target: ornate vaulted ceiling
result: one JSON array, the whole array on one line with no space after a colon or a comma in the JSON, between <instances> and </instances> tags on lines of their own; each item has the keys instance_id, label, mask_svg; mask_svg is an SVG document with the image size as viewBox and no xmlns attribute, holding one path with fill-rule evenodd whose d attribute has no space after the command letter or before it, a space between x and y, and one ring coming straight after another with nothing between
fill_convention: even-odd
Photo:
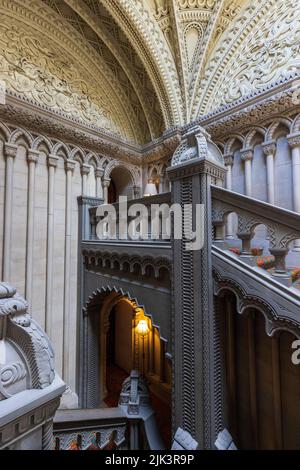
<instances>
[{"instance_id":1,"label":"ornate vaulted ceiling","mask_svg":"<svg viewBox=\"0 0 300 470\"><path fill-rule=\"evenodd\" d=\"M112 132L137 143L144 143L159 136L169 127L183 125L266 86L300 67L300 41L299 0L35 0L0 0L0 78L5 80L9 92L54 112L86 124Z\"/></svg>"}]
</instances>

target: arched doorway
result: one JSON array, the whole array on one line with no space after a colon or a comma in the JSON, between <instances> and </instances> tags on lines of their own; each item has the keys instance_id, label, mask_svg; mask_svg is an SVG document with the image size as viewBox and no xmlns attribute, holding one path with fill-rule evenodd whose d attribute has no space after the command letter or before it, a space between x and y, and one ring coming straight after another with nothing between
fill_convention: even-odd
<instances>
[{"instance_id":1,"label":"arched doorway","mask_svg":"<svg viewBox=\"0 0 300 470\"><path fill-rule=\"evenodd\" d=\"M99 293L87 309L85 329L86 333L83 362L86 366L83 371L84 399L82 406L88 408L113 407L117 406L122 384L125 378L129 376L131 370L136 369L143 375L149 389L152 405L156 413L158 427L166 445L170 445L171 439L171 400L172 366L170 358L166 354L166 344L160 336L159 328L152 324L151 318L145 315L145 311L125 295L110 291ZM147 330L145 335L140 335L138 326L141 321L146 322Z\"/></svg>"},{"instance_id":2,"label":"arched doorway","mask_svg":"<svg viewBox=\"0 0 300 470\"><path fill-rule=\"evenodd\" d=\"M119 196L127 196L128 200L133 198L133 187L134 183L130 172L126 168L122 166L123 167L115 167L112 171L110 175L110 180L111 178L110 184L108 190L108 203L113 203L118 202Z\"/></svg>"},{"instance_id":3,"label":"arched doorway","mask_svg":"<svg viewBox=\"0 0 300 470\"><path fill-rule=\"evenodd\" d=\"M243 315L237 313L236 298L232 293L226 293L223 311L223 341L226 414L227 426L239 449L281 450L300 449L300 366L292 364L292 344L296 339L295 335L288 331L278 331L272 338L266 334L266 321L264 315L258 310L254 308L248 308Z\"/></svg>"}]
</instances>

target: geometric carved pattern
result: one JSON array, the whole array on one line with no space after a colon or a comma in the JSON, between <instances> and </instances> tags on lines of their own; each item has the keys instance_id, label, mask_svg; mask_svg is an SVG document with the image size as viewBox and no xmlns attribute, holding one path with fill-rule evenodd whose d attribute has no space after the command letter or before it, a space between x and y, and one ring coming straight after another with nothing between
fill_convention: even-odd
<instances>
[{"instance_id":1,"label":"geometric carved pattern","mask_svg":"<svg viewBox=\"0 0 300 470\"><path fill-rule=\"evenodd\" d=\"M275 295L273 291L267 292L265 287L260 287L258 282L255 286L255 289L252 288L249 278L242 276L237 267L237 276L234 275L234 271L225 273L221 271L221 265L215 259L213 268L214 286L214 294L219 297L225 295L226 291L234 292L237 300L237 314L245 314L249 308L255 308L264 314L266 332L268 336L273 336L277 331L284 330L290 331L300 339L300 321L296 319L298 315L297 312L299 308L299 299L296 303L291 297L290 302L286 302L285 307L282 303L281 296Z\"/></svg>"}]
</instances>

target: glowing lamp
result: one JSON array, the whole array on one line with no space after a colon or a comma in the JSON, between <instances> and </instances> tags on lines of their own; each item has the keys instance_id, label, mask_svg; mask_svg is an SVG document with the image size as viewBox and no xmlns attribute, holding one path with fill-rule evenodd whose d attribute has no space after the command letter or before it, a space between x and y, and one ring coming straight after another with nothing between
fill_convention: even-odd
<instances>
[{"instance_id":1,"label":"glowing lamp","mask_svg":"<svg viewBox=\"0 0 300 470\"><path fill-rule=\"evenodd\" d=\"M146 336L149 332L148 324L146 320L140 320L136 328L139 335L143 337Z\"/></svg>"},{"instance_id":2,"label":"glowing lamp","mask_svg":"<svg viewBox=\"0 0 300 470\"><path fill-rule=\"evenodd\" d=\"M146 185L145 188L144 193L144 197L149 196L157 195L157 189L155 184L150 180Z\"/></svg>"}]
</instances>

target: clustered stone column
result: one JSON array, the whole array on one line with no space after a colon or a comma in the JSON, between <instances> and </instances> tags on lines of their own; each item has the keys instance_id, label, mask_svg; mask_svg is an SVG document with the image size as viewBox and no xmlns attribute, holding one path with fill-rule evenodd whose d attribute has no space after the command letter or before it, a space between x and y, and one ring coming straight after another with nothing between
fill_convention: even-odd
<instances>
[{"instance_id":1,"label":"clustered stone column","mask_svg":"<svg viewBox=\"0 0 300 470\"><path fill-rule=\"evenodd\" d=\"M36 164L39 158L39 151L29 149L27 154L28 164L28 205L27 228L27 236L26 259L26 297L28 301L32 302L32 294L33 272L33 263L34 241L34 221L35 199L35 178Z\"/></svg>"},{"instance_id":2,"label":"clustered stone column","mask_svg":"<svg viewBox=\"0 0 300 470\"><path fill-rule=\"evenodd\" d=\"M103 193L102 178L104 174L104 170L100 168L98 168L95 170L96 184L96 197L100 199L103 199Z\"/></svg>"},{"instance_id":3,"label":"clustered stone column","mask_svg":"<svg viewBox=\"0 0 300 470\"><path fill-rule=\"evenodd\" d=\"M71 236L72 232L71 228L72 216L72 177L75 167L75 161L71 160L67 160L65 163L66 175L66 209L65 241L65 258L64 281L64 310L63 333L63 379L69 384L69 329L70 305L70 288L71 266Z\"/></svg>"},{"instance_id":4,"label":"clustered stone column","mask_svg":"<svg viewBox=\"0 0 300 470\"><path fill-rule=\"evenodd\" d=\"M275 187L274 164L274 158L276 151L276 142L274 141L269 141L271 142L266 142L262 145L265 157L266 157L267 175L267 183L268 203L269 203L273 205L275 204Z\"/></svg>"},{"instance_id":5,"label":"clustered stone column","mask_svg":"<svg viewBox=\"0 0 300 470\"><path fill-rule=\"evenodd\" d=\"M57 156L49 153L48 160L48 165L49 169L48 174L48 200L47 233L47 264L46 281L46 319L45 323L46 327L46 332L51 339L52 337L52 314L53 280L53 269L54 247L54 209L55 187L55 171L59 160Z\"/></svg>"},{"instance_id":6,"label":"clustered stone column","mask_svg":"<svg viewBox=\"0 0 300 470\"><path fill-rule=\"evenodd\" d=\"M82 164L81 168L82 182L82 194L83 196L87 195L87 178L90 172L90 166L87 164Z\"/></svg>"},{"instance_id":7,"label":"clustered stone column","mask_svg":"<svg viewBox=\"0 0 300 470\"><path fill-rule=\"evenodd\" d=\"M11 248L12 226L12 217L13 195L13 180L14 164L14 160L17 154L17 146L12 144L6 143L4 147L4 155L6 159L5 182L5 190L4 213L4 230L3 253L4 258L3 263L3 278L8 283L11 279Z\"/></svg>"},{"instance_id":8,"label":"clustered stone column","mask_svg":"<svg viewBox=\"0 0 300 470\"><path fill-rule=\"evenodd\" d=\"M300 213L300 133L296 133L298 134L293 134L288 136L288 142L292 152L292 179L293 183L292 187L293 193L293 208L295 212ZM294 246L294 251L300 251L300 240L296 240Z\"/></svg>"},{"instance_id":9,"label":"clustered stone column","mask_svg":"<svg viewBox=\"0 0 300 470\"><path fill-rule=\"evenodd\" d=\"M226 154L228 155L224 155L224 162L227 172L226 170L225 183L226 189L230 190L231 192L232 188L232 170L234 159L233 154ZM229 214L227 219L226 230L226 237L229 238L233 238L233 219L232 214Z\"/></svg>"},{"instance_id":10,"label":"clustered stone column","mask_svg":"<svg viewBox=\"0 0 300 470\"><path fill-rule=\"evenodd\" d=\"M108 190L111 180L110 178L104 178L103 180L104 196L104 203L108 204Z\"/></svg>"},{"instance_id":11,"label":"clustered stone column","mask_svg":"<svg viewBox=\"0 0 300 470\"><path fill-rule=\"evenodd\" d=\"M172 295L173 313L172 349L174 356L174 369L183 372L174 376L174 432L178 426L190 433L202 449L211 449L216 438L217 414L220 406L216 384L216 344L214 340L213 286L211 262L212 236L211 184L221 183L225 176L225 168L222 163L222 156L217 146L212 143L208 134L200 126L196 126L183 135L183 140L173 156L172 165L168 170L168 175L172 183L172 203L179 203L185 210L184 219L173 221L191 232L191 221L196 227L195 214L200 205L204 205L204 212L201 224L203 231L203 244L191 247L184 238L180 239L173 238L173 252L174 274Z\"/></svg>"},{"instance_id":12,"label":"clustered stone column","mask_svg":"<svg viewBox=\"0 0 300 470\"><path fill-rule=\"evenodd\" d=\"M245 165L245 195L251 197L252 195L252 170L253 150L251 149L245 149L241 150L241 158Z\"/></svg>"}]
</instances>

